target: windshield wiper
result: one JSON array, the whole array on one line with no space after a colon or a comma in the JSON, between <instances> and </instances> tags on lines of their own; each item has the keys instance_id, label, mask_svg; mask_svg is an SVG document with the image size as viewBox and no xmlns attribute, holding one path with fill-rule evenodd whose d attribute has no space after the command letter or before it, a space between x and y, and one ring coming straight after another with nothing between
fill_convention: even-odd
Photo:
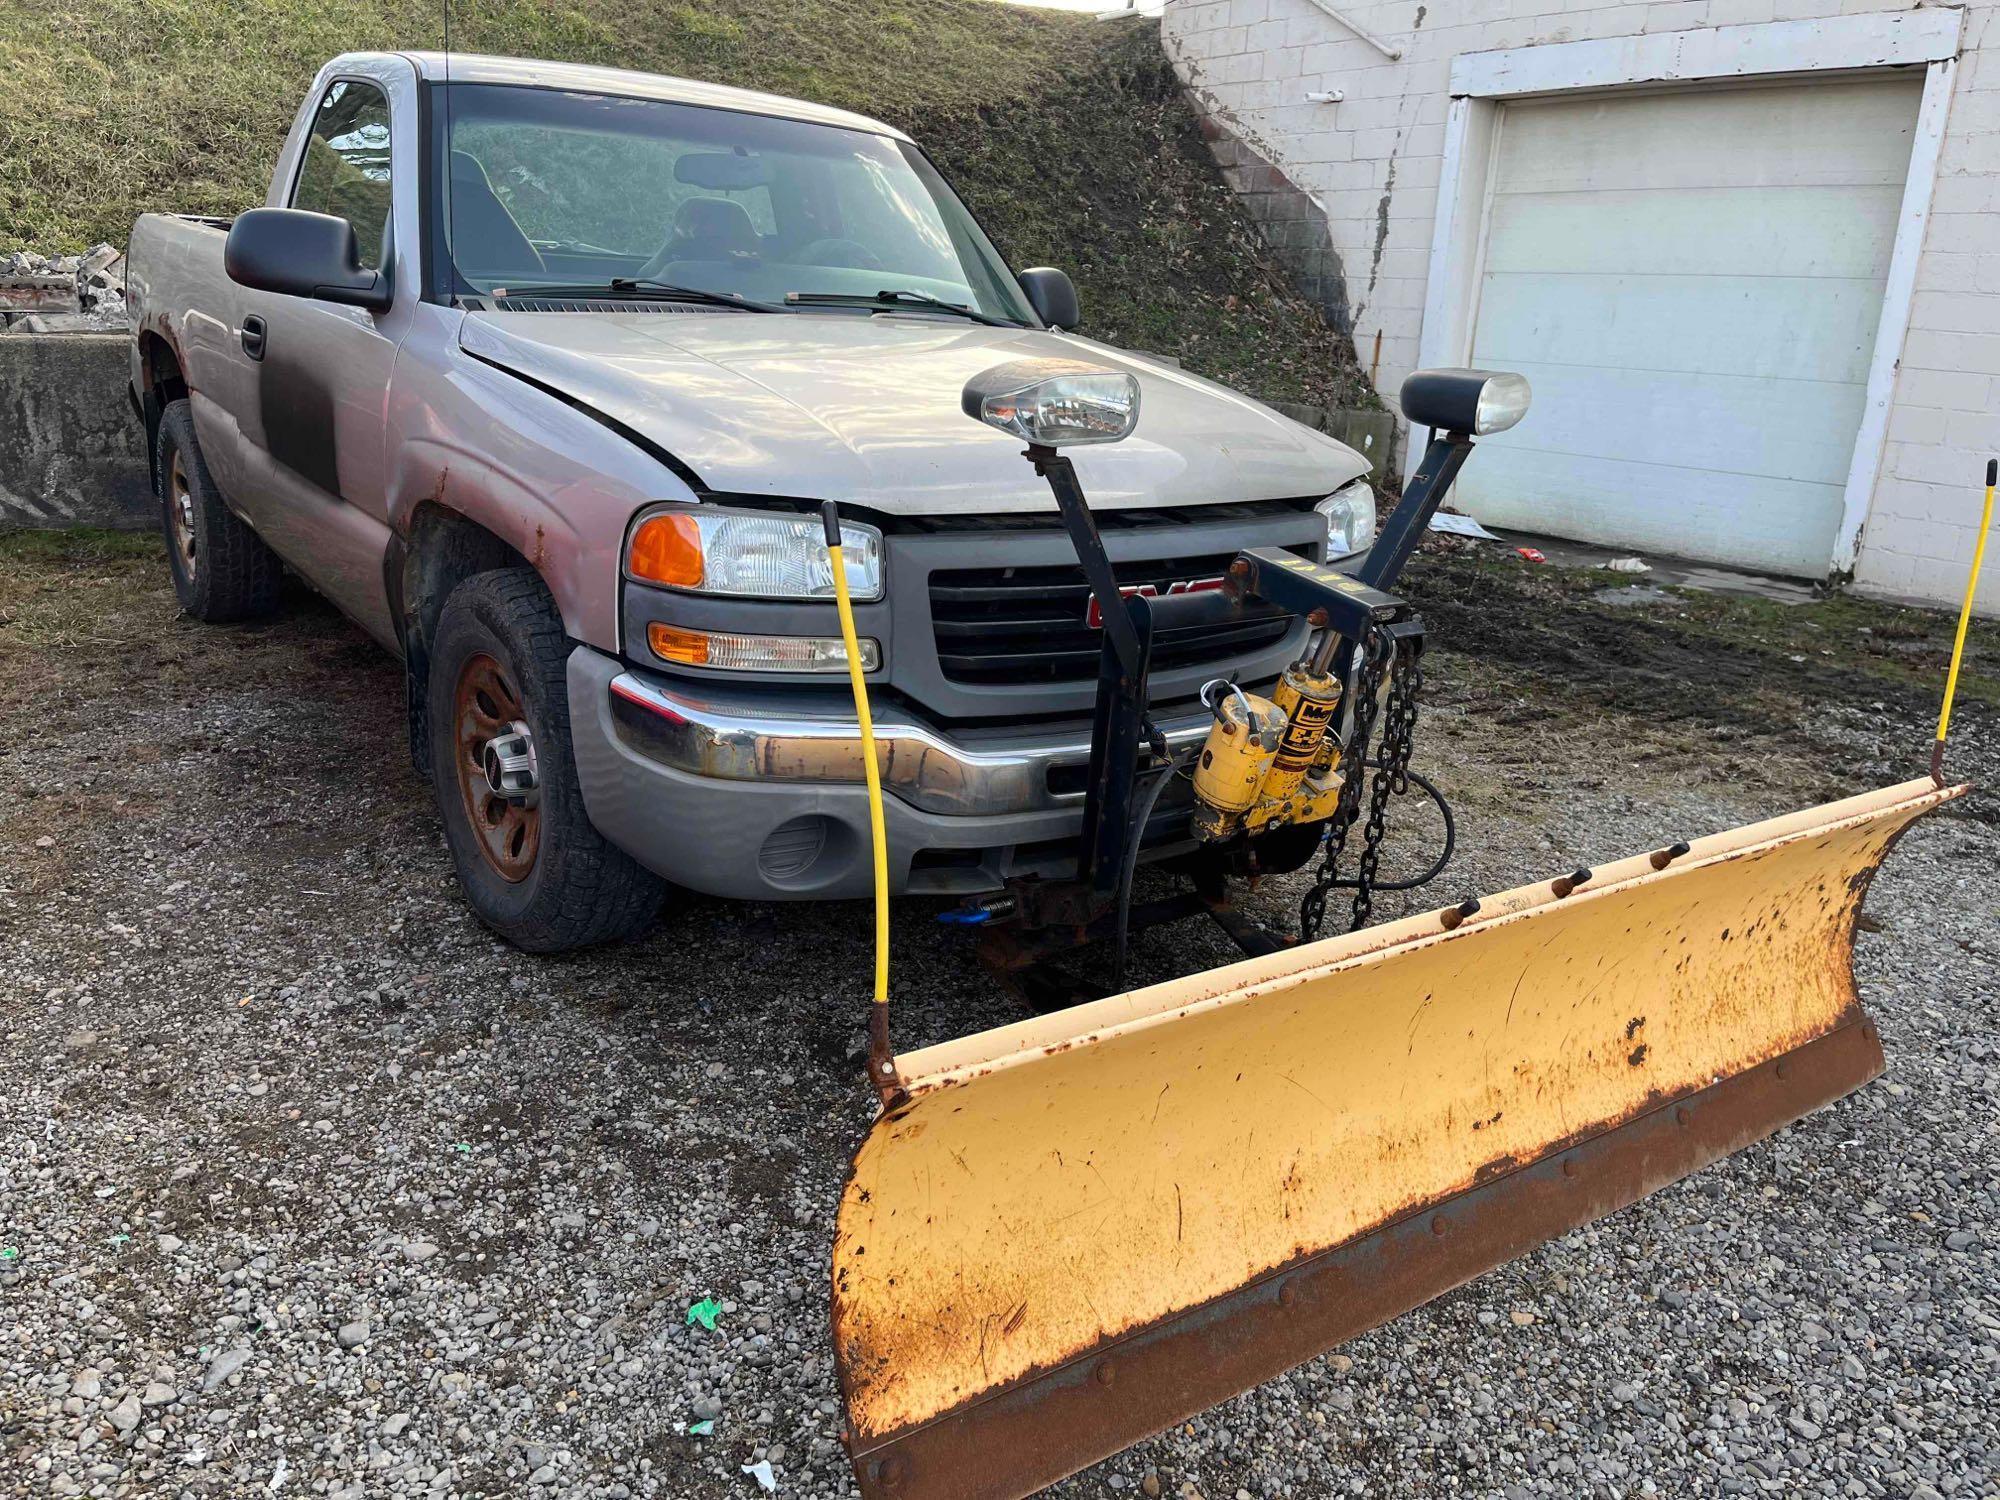
<instances>
[{"instance_id":1,"label":"windshield wiper","mask_svg":"<svg viewBox=\"0 0 2000 1500\"><path fill-rule=\"evenodd\" d=\"M891 288L868 294L788 292L785 297L786 304L800 306L843 306L876 308L906 306L954 314L988 326L1001 327L1018 327L1022 325L989 316L964 304L949 302L918 290Z\"/></svg>"},{"instance_id":2,"label":"windshield wiper","mask_svg":"<svg viewBox=\"0 0 2000 1500\"><path fill-rule=\"evenodd\" d=\"M606 283L551 283L543 282L511 283L502 288L508 298L524 295L540 295L578 297L621 297L692 302L736 308L747 311L773 313L784 312L785 308L747 298L738 293L686 287L647 279L613 277Z\"/></svg>"}]
</instances>

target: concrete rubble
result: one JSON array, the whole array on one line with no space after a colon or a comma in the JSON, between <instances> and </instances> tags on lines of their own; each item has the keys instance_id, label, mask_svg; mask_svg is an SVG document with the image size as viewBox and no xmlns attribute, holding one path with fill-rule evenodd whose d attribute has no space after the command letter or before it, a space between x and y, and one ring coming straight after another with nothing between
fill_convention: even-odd
<instances>
[{"instance_id":1,"label":"concrete rubble","mask_svg":"<svg viewBox=\"0 0 2000 1500\"><path fill-rule=\"evenodd\" d=\"M84 254L49 257L22 248L0 255L0 333L32 334L121 331L129 326L125 295L125 257L111 244L99 244Z\"/></svg>"}]
</instances>

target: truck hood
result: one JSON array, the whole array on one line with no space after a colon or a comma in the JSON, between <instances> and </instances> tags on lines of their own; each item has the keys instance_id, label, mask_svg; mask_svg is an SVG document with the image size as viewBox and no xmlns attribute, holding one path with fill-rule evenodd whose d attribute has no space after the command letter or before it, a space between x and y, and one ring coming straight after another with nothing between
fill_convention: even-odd
<instances>
[{"instance_id":1,"label":"truck hood","mask_svg":"<svg viewBox=\"0 0 2000 1500\"><path fill-rule=\"evenodd\" d=\"M903 314L586 313L478 312L466 316L459 335L462 349L611 419L668 452L714 493L846 502L900 515L979 514L1053 510L1052 495L1021 456L1022 443L965 416L959 398L966 379L998 362L1040 357L1085 358L1133 373L1141 384L1141 411L1135 434L1120 444L1074 449L1076 466L1094 508L1171 506L1324 495L1363 474L1368 463L1351 449L1234 392L1161 363L1065 334Z\"/></svg>"}]
</instances>

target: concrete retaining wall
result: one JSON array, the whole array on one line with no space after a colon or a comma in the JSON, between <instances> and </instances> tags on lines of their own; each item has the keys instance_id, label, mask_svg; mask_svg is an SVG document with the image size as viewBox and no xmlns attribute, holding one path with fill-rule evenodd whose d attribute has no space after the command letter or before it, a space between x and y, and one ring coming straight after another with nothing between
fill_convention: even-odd
<instances>
[{"instance_id":1,"label":"concrete retaining wall","mask_svg":"<svg viewBox=\"0 0 2000 1500\"><path fill-rule=\"evenodd\" d=\"M29 335L16 332L0 336L0 529L93 526L140 530L157 524L141 431L127 402L129 336L122 334Z\"/></svg>"}]
</instances>

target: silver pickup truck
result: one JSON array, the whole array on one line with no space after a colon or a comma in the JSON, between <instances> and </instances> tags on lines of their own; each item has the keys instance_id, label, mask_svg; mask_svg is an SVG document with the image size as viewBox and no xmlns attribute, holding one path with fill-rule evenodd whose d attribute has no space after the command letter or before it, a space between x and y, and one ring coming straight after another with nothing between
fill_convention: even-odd
<instances>
[{"instance_id":1,"label":"silver pickup truck","mask_svg":"<svg viewBox=\"0 0 2000 1500\"><path fill-rule=\"evenodd\" d=\"M133 403L146 428L175 587L188 613L225 622L274 609L290 567L404 661L412 758L432 783L460 879L478 916L521 947L551 951L633 934L674 886L745 899L856 897L870 890L869 824L859 743L818 506L836 500L880 741L893 890L959 896L1074 862L1102 627L1052 500L1012 439L961 414L966 380L1007 360L1077 356L1136 376L1144 415L1133 438L1077 457L1122 589L1159 594L1212 586L1238 548L1273 545L1326 561L1365 549L1376 523L1364 459L1345 446L1172 365L1079 338L1076 292L1058 269L1012 270L920 148L889 125L796 100L623 71L459 54L352 54L327 64L296 115L261 207L232 220L145 215L130 237ZM1269 683L1300 649L1306 625L1275 613L1158 640L1151 679L1153 723L1174 746L1200 739L1212 718L1195 695L1210 678ZM1318 829L1290 830L1269 865L1301 863Z\"/></svg>"}]
</instances>

